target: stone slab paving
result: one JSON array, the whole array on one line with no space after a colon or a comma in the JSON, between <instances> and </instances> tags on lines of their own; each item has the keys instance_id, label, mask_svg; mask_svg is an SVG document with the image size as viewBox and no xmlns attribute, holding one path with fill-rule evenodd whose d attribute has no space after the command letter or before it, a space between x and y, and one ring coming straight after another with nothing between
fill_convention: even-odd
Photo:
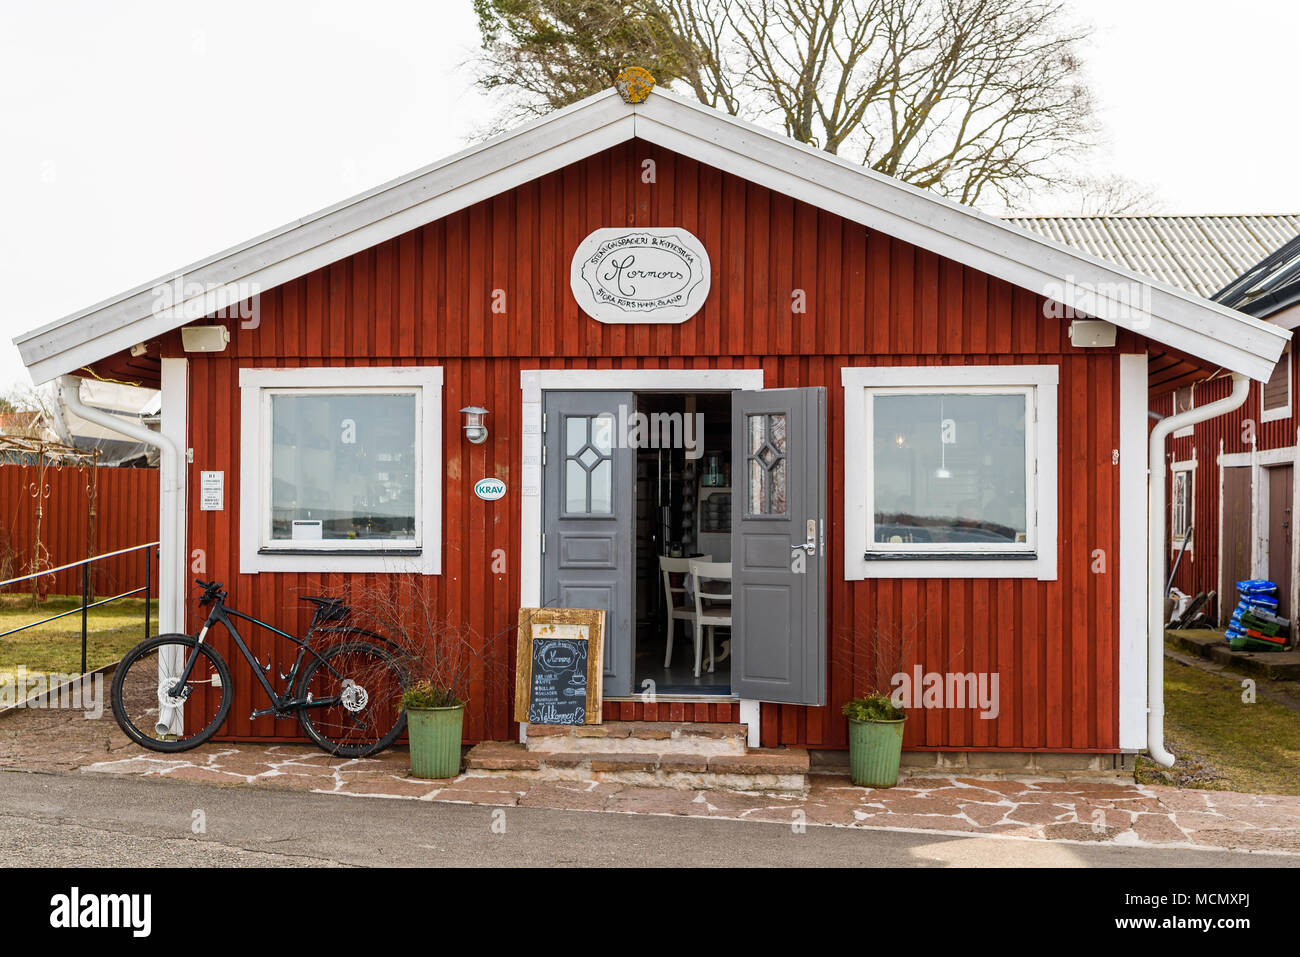
<instances>
[{"instance_id":1,"label":"stone slab paving","mask_svg":"<svg viewBox=\"0 0 1300 957\"><path fill-rule=\"evenodd\" d=\"M128 741L109 716L89 721L62 711L15 711L0 718L0 769L142 775L237 787L275 787L354 796L610 812L663 814L863 828L890 828L1028 839L1194 847L1300 854L1300 796L1261 795L1108 782L1090 782L1037 778L985 778L927 773L905 777L895 789L855 788L845 775L813 773L804 796L642 787L601 782L532 781L523 776L461 777L437 782L410 777L406 750L397 748L371 759L339 760L309 746L212 743L174 757L145 751Z\"/></svg>"},{"instance_id":2,"label":"stone slab paving","mask_svg":"<svg viewBox=\"0 0 1300 957\"><path fill-rule=\"evenodd\" d=\"M135 774L230 786L283 787L344 795L577 810L678 815L850 827L903 829L1030 839L1196 847L1300 854L1300 797L1260 795L1141 786L1135 784L947 776L906 777L893 789L855 788L844 774L811 774L807 795L771 794L640 787L602 782L533 781L523 776L461 777L437 782L410 777L405 751L395 750L372 759L338 760L306 746L211 744L175 757L136 752L111 755L81 766L82 772Z\"/></svg>"}]
</instances>

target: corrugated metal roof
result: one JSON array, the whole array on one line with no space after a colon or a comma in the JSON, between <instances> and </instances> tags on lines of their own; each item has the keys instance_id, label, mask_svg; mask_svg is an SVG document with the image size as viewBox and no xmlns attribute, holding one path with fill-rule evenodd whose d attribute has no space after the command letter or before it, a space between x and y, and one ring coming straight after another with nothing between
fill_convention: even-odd
<instances>
[{"instance_id":1,"label":"corrugated metal roof","mask_svg":"<svg viewBox=\"0 0 1300 957\"><path fill-rule=\"evenodd\" d=\"M1300 214L1267 215L1039 217L1009 217L1007 221L1092 255L1208 298L1300 233Z\"/></svg>"}]
</instances>

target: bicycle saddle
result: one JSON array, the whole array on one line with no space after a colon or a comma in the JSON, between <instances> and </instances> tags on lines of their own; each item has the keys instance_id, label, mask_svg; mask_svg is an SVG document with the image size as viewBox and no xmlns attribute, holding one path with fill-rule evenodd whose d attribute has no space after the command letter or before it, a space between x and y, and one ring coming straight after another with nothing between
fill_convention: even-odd
<instances>
[{"instance_id":1,"label":"bicycle saddle","mask_svg":"<svg viewBox=\"0 0 1300 957\"><path fill-rule=\"evenodd\" d=\"M350 607L339 598L330 596L305 596L299 596L302 600L316 605L320 613L325 620L334 620L344 617L350 612Z\"/></svg>"}]
</instances>

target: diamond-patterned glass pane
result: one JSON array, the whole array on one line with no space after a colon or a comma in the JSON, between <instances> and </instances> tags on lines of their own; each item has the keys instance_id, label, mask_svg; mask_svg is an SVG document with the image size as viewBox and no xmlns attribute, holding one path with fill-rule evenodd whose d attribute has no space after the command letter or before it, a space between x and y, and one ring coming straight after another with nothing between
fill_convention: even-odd
<instances>
[{"instance_id":1,"label":"diamond-patterned glass pane","mask_svg":"<svg viewBox=\"0 0 1300 957\"><path fill-rule=\"evenodd\" d=\"M578 454L587 443L588 419L584 417L569 417L566 421L566 456L573 456Z\"/></svg>"},{"instance_id":2,"label":"diamond-patterned glass pane","mask_svg":"<svg viewBox=\"0 0 1300 957\"><path fill-rule=\"evenodd\" d=\"M786 454L786 416L782 414L776 414L768 417L769 421L769 431L768 438L773 447L782 454Z\"/></svg>"},{"instance_id":3,"label":"diamond-patterned glass pane","mask_svg":"<svg viewBox=\"0 0 1300 957\"><path fill-rule=\"evenodd\" d=\"M596 462L600 460L600 456L590 447L586 447L576 458L585 468L590 469Z\"/></svg>"},{"instance_id":4,"label":"diamond-patterned glass pane","mask_svg":"<svg viewBox=\"0 0 1300 957\"><path fill-rule=\"evenodd\" d=\"M588 512L587 503L587 471L576 461L571 459L566 463L565 478L565 512L570 513L584 513Z\"/></svg>"},{"instance_id":5,"label":"diamond-patterned glass pane","mask_svg":"<svg viewBox=\"0 0 1300 957\"><path fill-rule=\"evenodd\" d=\"M603 458L590 474L590 513L612 513L612 460Z\"/></svg>"},{"instance_id":6,"label":"diamond-patterned glass pane","mask_svg":"<svg viewBox=\"0 0 1300 957\"><path fill-rule=\"evenodd\" d=\"M757 515L768 514L784 514L786 510L786 415L779 413L769 414L756 414L748 416L747 429L749 451L748 474L749 486L748 493L749 513Z\"/></svg>"},{"instance_id":7,"label":"diamond-patterned glass pane","mask_svg":"<svg viewBox=\"0 0 1300 957\"><path fill-rule=\"evenodd\" d=\"M591 445L603 456L608 456L612 451L613 421L611 416L604 415L593 418L591 428Z\"/></svg>"}]
</instances>

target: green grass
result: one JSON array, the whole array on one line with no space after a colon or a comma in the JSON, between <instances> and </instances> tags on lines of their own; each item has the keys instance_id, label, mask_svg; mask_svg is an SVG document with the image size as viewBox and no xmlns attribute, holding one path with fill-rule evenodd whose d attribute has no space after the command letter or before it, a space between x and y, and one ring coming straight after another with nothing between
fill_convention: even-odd
<instances>
[{"instance_id":1,"label":"green grass","mask_svg":"<svg viewBox=\"0 0 1300 957\"><path fill-rule=\"evenodd\" d=\"M75 674L80 672L81 648L81 617L80 612L0 639L0 682L13 682L18 665L25 666L28 674L46 673ZM143 639L144 601L139 598L127 598L88 610L87 667L91 670L119 660L126 651ZM0 595L0 633L80 606L80 596L50 596L45 602L35 603L30 596ZM157 601L152 601L151 630L157 633Z\"/></svg>"},{"instance_id":2,"label":"green grass","mask_svg":"<svg viewBox=\"0 0 1300 957\"><path fill-rule=\"evenodd\" d=\"M1242 701L1244 676L1223 676L1165 659L1166 744L1178 759L1173 769L1161 769L1145 758L1137 759L1137 781L1144 783L1259 793L1300 794L1300 714L1259 694L1252 704ZM1259 682L1259 689L1267 687L1296 696L1295 682Z\"/></svg>"}]
</instances>

